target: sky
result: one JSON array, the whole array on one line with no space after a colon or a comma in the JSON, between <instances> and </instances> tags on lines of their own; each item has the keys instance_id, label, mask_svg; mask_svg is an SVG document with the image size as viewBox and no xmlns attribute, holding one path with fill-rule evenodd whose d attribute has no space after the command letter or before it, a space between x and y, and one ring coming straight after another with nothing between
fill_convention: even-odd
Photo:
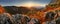
<instances>
[{"instance_id":1,"label":"sky","mask_svg":"<svg viewBox=\"0 0 60 24\"><path fill-rule=\"evenodd\" d=\"M0 5L5 6L15 6L27 3L31 3L30 2L32 3L36 3L44 5L42 4L47 4L52 0L0 0Z\"/></svg>"}]
</instances>

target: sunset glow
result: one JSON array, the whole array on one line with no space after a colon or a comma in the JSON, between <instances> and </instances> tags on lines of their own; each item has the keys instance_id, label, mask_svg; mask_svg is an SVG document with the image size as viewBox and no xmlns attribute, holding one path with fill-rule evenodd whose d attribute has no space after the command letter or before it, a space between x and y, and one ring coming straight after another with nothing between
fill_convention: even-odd
<instances>
[{"instance_id":1,"label":"sunset glow","mask_svg":"<svg viewBox=\"0 0 60 24\"><path fill-rule=\"evenodd\" d=\"M32 2L27 2L20 5L21 6L29 7L38 6L45 6L45 4L41 4Z\"/></svg>"}]
</instances>

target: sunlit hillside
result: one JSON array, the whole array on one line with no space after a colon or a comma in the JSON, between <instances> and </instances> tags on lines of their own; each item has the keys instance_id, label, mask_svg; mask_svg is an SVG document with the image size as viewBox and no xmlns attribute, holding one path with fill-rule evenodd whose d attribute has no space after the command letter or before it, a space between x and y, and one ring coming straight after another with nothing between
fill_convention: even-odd
<instances>
[{"instance_id":1,"label":"sunlit hillside","mask_svg":"<svg viewBox=\"0 0 60 24\"><path fill-rule=\"evenodd\" d=\"M4 23L6 24L7 21L7 24L45 24L47 20L49 23L50 21L57 21L59 16L60 17L60 0L56 0L55 2L51 1L48 5L45 6L45 5L41 5L41 4L35 4L35 3L25 3L25 4L23 4L24 6L20 6L18 7L18 6L0 6L0 13L1 15L0 15L1 17L0 18L1 18L0 20L3 21L1 22L3 24ZM40 6L44 6L44 7L40 7ZM37 7L38 5L39 7ZM4 19L6 19L6 21ZM32 7L35 6L35 7ZM58 24L58 21L57 24ZM60 18L59 19L60 19ZM2 19L2 20L1 19ZM54 22L53 22L54 23ZM59 23L60 23L60 22Z\"/></svg>"}]
</instances>

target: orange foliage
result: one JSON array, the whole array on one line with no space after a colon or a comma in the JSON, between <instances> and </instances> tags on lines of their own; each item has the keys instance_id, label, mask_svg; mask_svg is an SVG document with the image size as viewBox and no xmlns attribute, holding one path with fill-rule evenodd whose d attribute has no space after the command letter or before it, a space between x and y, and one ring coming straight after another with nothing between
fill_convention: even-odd
<instances>
[{"instance_id":1,"label":"orange foliage","mask_svg":"<svg viewBox=\"0 0 60 24\"><path fill-rule=\"evenodd\" d=\"M4 8L0 6L0 14L1 14L5 12Z\"/></svg>"},{"instance_id":2,"label":"orange foliage","mask_svg":"<svg viewBox=\"0 0 60 24\"><path fill-rule=\"evenodd\" d=\"M45 20L46 11L47 12L53 11L54 12L56 10L60 10L60 7L56 8L53 8L49 6L47 6L46 9L40 12L41 11L36 12L36 14L30 14L30 18L36 18L40 20L41 20L42 24Z\"/></svg>"}]
</instances>

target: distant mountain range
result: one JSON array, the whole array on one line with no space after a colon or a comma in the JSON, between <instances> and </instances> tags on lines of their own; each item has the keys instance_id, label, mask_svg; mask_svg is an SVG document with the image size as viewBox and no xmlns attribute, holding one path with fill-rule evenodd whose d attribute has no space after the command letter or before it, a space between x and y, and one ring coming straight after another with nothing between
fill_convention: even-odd
<instances>
[{"instance_id":1,"label":"distant mountain range","mask_svg":"<svg viewBox=\"0 0 60 24\"><path fill-rule=\"evenodd\" d=\"M19 13L22 14L22 13L26 13L30 10L26 8L28 7L22 7L10 6L4 6L4 8L8 13L13 14Z\"/></svg>"},{"instance_id":2,"label":"distant mountain range","mask_svg":"<svg viewBox=\"0 0 60 24\"><path fill-rule=\"evenodd\" d=\"M3 6L3 7L6 11L7 13L14 14L18 14L16 13L21 14L25 14L29 12L30 11L32 10L28 9L28 7L19 6L21 7L13 6ZM32 7L30 8L37 10L41 10L45 8L43 7L39 7L35 6L37 7Z\"/></svg>"}]
</instances>

